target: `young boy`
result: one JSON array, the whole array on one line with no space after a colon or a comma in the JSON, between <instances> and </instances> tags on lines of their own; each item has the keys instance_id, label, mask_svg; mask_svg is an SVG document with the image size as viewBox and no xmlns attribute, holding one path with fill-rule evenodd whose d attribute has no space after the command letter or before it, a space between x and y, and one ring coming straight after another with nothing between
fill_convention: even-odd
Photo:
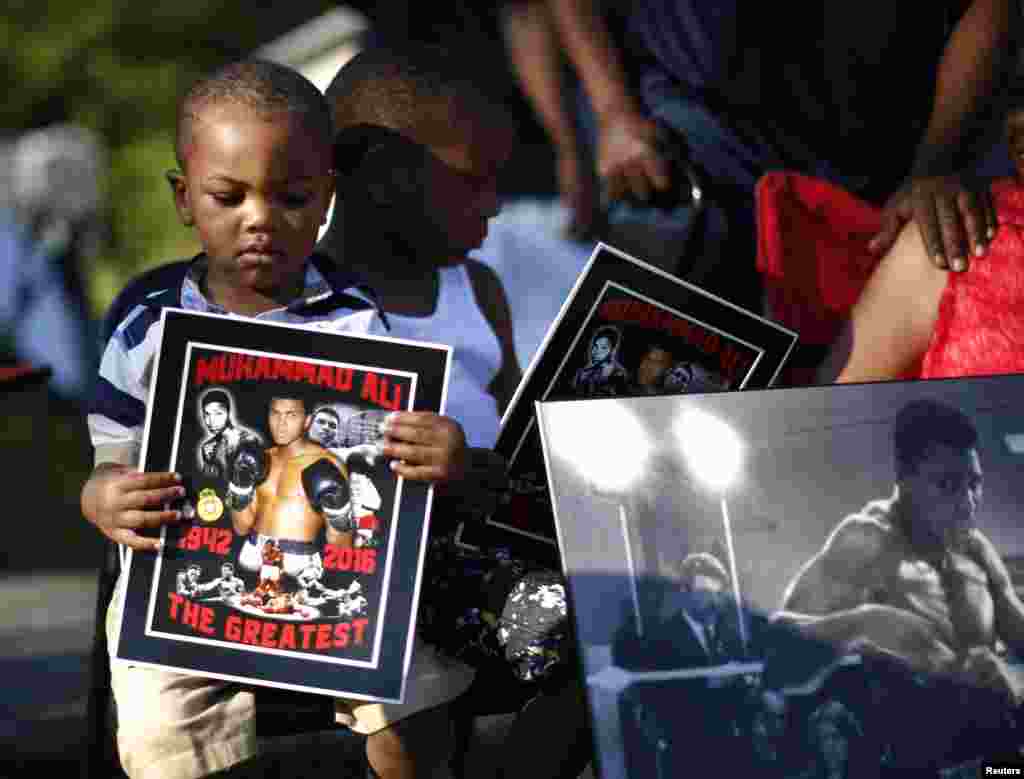
<instances>
[{"instance_id":1,"label":"young boy","mask_svg":"<svg viewBox=\"0 0 1024 779\"><path fill-rule=\"evenodd\" d=\"M233 64L196 83L179 106L176 151L181 172L169 175L176 207L184 224L195 228L204 251L191 261L184 278L159 294L149 295L123 317L106 346L88 420L96 452L96 468L82 490L83 514L108 538L143 553L157 549L158 542L135 531L178 521L181 513L165 507L185 494L178 474L136 472L161 305L289 323L331 321L339 328L363 332L380 312L322 258L312 254L319 226L324 223L333 182L331 167L332 120L324 98L309 81L284 66L258 61ZM112 663L112 684L118 712L118 743L123 766L132 779L201 777L241 764L256 753L253 691L243 685ZM451 419L430 413L397 413L386 423L383 453L394 460L393 469L405 478L443 483L462 479L468 457L463 429ZM371 765L383 779L423 775L446 754L447 719L430 712L372 735L367 748ZM468 684L470 674L437 660L433 653L416 650L409 685L432 704L430 680L442 680L459 692ZM116 592L108 612L107 627L112 639L120 597ZM338 704L348 714L354 706Z\"/></svg>"},{"instance_id":2,"label":"young boy","mask_svg":"<svg viewBox=\"0 0 1024 779\"><path fill-rule=\"evenodd\" d=\"M505 483L505 465L489 449L496 440L500 418L520 380L508 303L500 280L489 267L465 255L484 241L488 220L498 213L497 174L513 149L510 117L469 74L473 68L450 53L427 45L396 50L381 47L363 51L340 70L326 91L336 126L336 197L331 225L319 246L349 272L355 272L378 292L386 317L371 323L377 333L453 345L453 360L446 411L462 424L472 450L471 479L482 488L469 507L440 489L431 521L431 551L425 568L419 615L420 635L449 655L468 660L481 671L473 690L491 707L501 685L530 703L518 719L499 762L507 776L577 777L590 757L585 709L568 648L570 641L563 582L557 574L520 561L457 549L451 535L456 520L497 495L487 488ZM352 728L365 732L377 723L356 716Z\"/></svg>"}]
</instances>

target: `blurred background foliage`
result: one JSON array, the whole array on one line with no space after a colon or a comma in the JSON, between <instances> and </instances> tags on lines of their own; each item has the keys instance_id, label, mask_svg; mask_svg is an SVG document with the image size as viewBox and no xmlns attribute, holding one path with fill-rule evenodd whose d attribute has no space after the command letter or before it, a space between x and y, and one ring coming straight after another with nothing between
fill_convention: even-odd
<instances>
[{"instance_id":1,"label":"blurred background foliage","mask_svg":"<svg viewBox=\"0 0 1024 779\"><path fill-rule=\"evenodd\" d=\"M99 134L107 146L109 166L104 184L110 232L100 253L83 270L94 315L101 315L120 286L134 273L163 261L191 255L197 250L192 234L177 222L162 172L173 166L173 123L177 98L199 74L219 65L250 54L253 50L336 5L326 0L290 0L284 3L253 4L242 0L158 0L142 3L120 0L33 0L6 0L5 13L0 18L0 39L10 42L0 49L0 83L5 97L0 107L0 132L9 137L57 122L76 122Z\"/></svg>"},{"instance_id":2,"label":"blurred background foliage","mask_svg":"<svg viewBox=\"0 0 1024 779\"><path fill-rule=\"evenodd\" d=\"M77 262L92 320L99 320L125 282L142 270L199 251L193 232L179 224L163 173L174 166L173 136L176 101L197 77L222 64L252 55L256 50L340 5L328 0L301 0L256 4L239 0L84 0L6 0L0 30L0 86L5 97L0 106L0 148L29 131L67 123L80 125L98 136L107 153L102 184L105 232ZM8 390L6 396L8 424L0 429L0 469L17 488L42 500L39 516L59 517L60 544L40 545L31 538L32 523L23 523L24 543L15 543L16 554L0 554L0 571L92 566L99 556L100 535L80 518L79 494L93 462L82 406L54 396ZM553 154L511 72L497 26L497 4L489 0L351 0L346 4L368 17L374 40L432 42L458 49L481 71L491 73L515 119L521 149L502 185L505 195L555 191Z\"/></svg>"},{"instance_id":3,"label":"blurred background foliage","mask_svg":"<svg viewBox=\"0 0 1024 779\"><path fill-rule=\"evenodd\" d=\"M163 173L175 165L172 144L176 100L198 76L217 66L252 54L254 50L341 4L327 0L293 0L255 5L243 0L154 0L142 3L125 0L8 0L0 22L0 39L10 43L0 49L0 81L5 99L0 107L0 143L32 129L63 122L75 122L99 134L109 154L105 190L109 232L99 255L81 269L94 317L101 316L120 287L135 273L164 261L190 256L199 249L190 231L178 224ZM522 152L503 185L508 193L555 191L553 158L542 131L516 84L497 29L497 4L487 0L438 0L426 4L407 0L352 0L345 4L365 14L379 38L437 42L473 52L473 61L494 74L517 121Z\"/></svg>"},{"instance_id":4,"label":"blurred background foliage","mask_svg":"<svg viewBox=\"0 0 1024 779\"><path fill-rule=\"evenodd\" d=\"M117 292L134 273L165 261L194 254L198 247L190 231L178 222L163 173L174 165L173 130L176 101L197 76L219 65L251 54L254 50L335 6L327 0L289 0L283 3L254 4L240 0L153 0L141 3L124 0L7 0L0 20L0 82L0 144L12 141L26 131L66 122L77 123L96 133L106 147L107 161L103 185L107 231L98 249L80 267L93 317L101 317ZM49 543L40 544L31 523L21 523L9 553L0 553L0 572L93 567L100 561L100 535L80 518L79 492L91 469L92 454L81 409L28 389L5 391L5 424L0 432L0 466L10 486L34 498L38 516L54 522L59 530Z\"/></svg>"}]
</instances>

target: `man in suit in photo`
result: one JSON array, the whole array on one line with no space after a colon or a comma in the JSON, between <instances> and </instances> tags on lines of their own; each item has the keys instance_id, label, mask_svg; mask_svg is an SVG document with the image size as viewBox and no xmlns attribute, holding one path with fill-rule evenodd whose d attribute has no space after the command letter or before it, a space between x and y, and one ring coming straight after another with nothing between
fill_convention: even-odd
<instances>
[{"instance_id":1,"label":"man in suit in photo","mask_svg":"<svg viewBox=\"0 0 1024 779\"><path fill-rule=\"evenodd\" d=\"M677 567L675 579L662 583L662 591L649 599L660 601L645 614L638 615L631 607L613 639L612 654L613 664L628 671L679 671L709 669L691 678L638 681L624 689L619 704L624 749L631 776L671 777L691 770L702 776L702 766L719 771L737 751L729 746L734 734L735 695L742 695L742 677L722 672L715 668L745 657L730 578L721 562L709 553L688 554Z\"/></svg>"}]
</instances>

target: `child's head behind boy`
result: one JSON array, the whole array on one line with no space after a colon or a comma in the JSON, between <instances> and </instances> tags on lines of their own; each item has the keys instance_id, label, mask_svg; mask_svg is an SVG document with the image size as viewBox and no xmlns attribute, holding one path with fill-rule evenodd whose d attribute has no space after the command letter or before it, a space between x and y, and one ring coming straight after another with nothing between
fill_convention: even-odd
<instances>
[{"instance_id":1,"label":"child's head behind boy","mask_svg":"<svg viewBox=\"0 0 1024 779\"><path fill-rule=\"evenodd\" d=\"M331 167L332 122L326 102L314 85L298 73L279 64L256 60L232 64L195 83L179 105L176 133L176 154L180 170L167 175L182 223L195 228L207 258L206 291L217 303L236 313L250 314L287 304L302 292L305 265L313 249L319 227L325 220L333 181Z\"/></svg>"},{"instance_id":2,"label":"child's head behind boy","mask_svg":"<svg viewBox=\"0 0 1024 779\"><path fill-rule=\"evenodd\" d=\"M344 232L366 227L381 231L417 260L441 265L461 261L468 250L478 247L486 237L488 220L498 213L497 174L512 151L514 134L510 114L487 95L483 86L468 76L466 67L444 50L429 46L415 46L400 50L383 47L363 50L340 70L326 91L336 129L337 209L346 211ZM331 235L327 243L339 240Z\"/></svg>"}]
</instances>

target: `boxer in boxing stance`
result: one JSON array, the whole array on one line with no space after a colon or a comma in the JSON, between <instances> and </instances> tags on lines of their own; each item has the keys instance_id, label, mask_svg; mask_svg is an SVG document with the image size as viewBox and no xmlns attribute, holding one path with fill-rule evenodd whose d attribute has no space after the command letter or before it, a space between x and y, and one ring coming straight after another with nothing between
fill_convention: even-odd
<instances>
[{"instance_id":1,"label":"boxer in boxing stance","mask_svg":"<svg viewBox=\"0 0 1024 779\"><path fill-rule=\"evenodd\" d=\"M252 432L236 425L231 416L231 398L225 390L215 387L204 394L200 401L202 423L209 435L200 445L197 452L199 469L203 476L220 479L226 475L228 461L241 442L248 440L255 441L257 445L261 442Z\"/></svg>"},{"instance_id":2,"label":"boxer in boxing stance","mask_svg":"<svg viewBox=\"0 0 1024 779\"><path fill-rule=\"evenodd\" d=\"M229 561L224 561L221 567L221 575L210 582L200 586L205 587L209 590L216 588L218 593L217 597L221 600L227 600L234 596L241 595L245 588L245 584L243 580L235 575L235 569L234 564Z\"/></svg>"},{"instance_id":3,"label":"boxer in boxing stance","mask_svg":"<svg viewBox=\"0 0 1024 779\"><path fill-rule=\"evenodd\" d=\"M373 443L365 442L349 447L342 446L341 418L337 410L330 406L318 406L313 411L308 436L312 441L321 445L346 464L353 518L356 526L355 547L376 546L380 541L379 533L380 523L376 514L382 504L381 497L369 474L381 457L380 450Z\"/></svg>"},{"instance_id":4,"label":"boxer in boxing stance","mask_svg":"<svg viewBox=\"0 0 1024 779\"><path fill-rule=\"evenodd\" d=\"M1018 707L1024 700L1024 676L998 652L1001 643L1018 652L1024 649L1024 609L1005 563L975 519L982 497L983 474L977 448L977 433L972 422L959 410L931 401L920 400L907 404L896 417L892 435L896 466L896 484L892 498L870 502L864 510L839 522L821 550L800 569L785 591L781 610L774 619L791 623L812 636L857 651L886 655L917 671L952 675L959 680L998 691L1007 706Z\"/></svg>"},{"instance_id":5,"label":"boxer in boxing stance","mask_svg":"<svg viewBox=\"0 0 1024 779\"><path fill-rule=\"evenodd\" d=\"M191 597L197 594L199 590L199 577L201 574L201 566L196 563L191 563L185 570L177 572L176 579L176 591L178 595Z\"/></svg>"},{"instance_id":6,"label":"boxer in boxing stance","mask_svg":"<svg viewBox=\"0 0 1024 779\"><path fill-rule=\"evenodd\" d=\"M241 444L230 461L227 502L236 534L248 536L239 556L239 564L246 570L259 571L263 561L263 547L269 541L275 541L283 554L282 571L289 576L297 577L307 566L321 564L317 543L321 530L325 530L327 544L353 546L357 528L349 495L347 468L338 457L308 437L311 416L302 397L273 396L269 405L268 426L273 445L266 450L247 441Z\"/></svg>"}]
</instances>

